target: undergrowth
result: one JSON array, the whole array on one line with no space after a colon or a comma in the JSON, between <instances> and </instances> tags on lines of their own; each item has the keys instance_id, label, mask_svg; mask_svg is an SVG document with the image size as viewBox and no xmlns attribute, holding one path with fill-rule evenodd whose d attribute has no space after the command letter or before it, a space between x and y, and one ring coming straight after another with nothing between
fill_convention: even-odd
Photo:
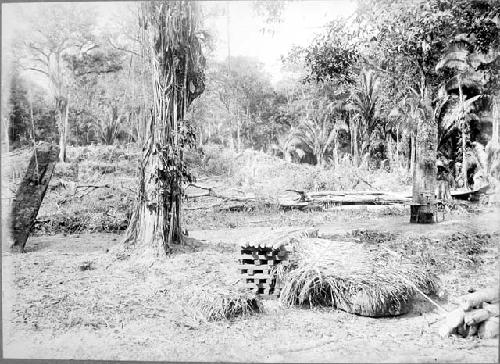
<instances>
[{"instance_id":1,"label":"undergrowth","mask_svg":"<svg viewBox=\"0 0 500 364\"><path fill-rule=\"evenodd\" d=\"M410 236L400 237L391 233L371 230L355 230L349 235L360 242L369 246L374 246L383 249L383 247L389 248L389 253L394 253L402 258L407 259L423 267L426 267L438 273L443 273L455 269L461 269L476 270L482 263L481 255L485 253L492 242L500 237L500 233L496 232L495 234L471 232L456 232L440 239L423 236Z\"/></svg>"}]
</instances>

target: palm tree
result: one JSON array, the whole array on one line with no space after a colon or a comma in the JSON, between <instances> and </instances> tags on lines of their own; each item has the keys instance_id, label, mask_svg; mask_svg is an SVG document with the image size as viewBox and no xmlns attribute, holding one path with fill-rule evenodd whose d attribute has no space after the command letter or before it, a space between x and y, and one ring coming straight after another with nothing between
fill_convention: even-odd
<instances>
[{"instance_id":1,"label":"palm tree","mask_svg":"<svg viewBox=\"0 0 500 364\"><path fill-rule=\"evenodd\" d=\"M369 151L370 145L370 141L372 134L376 127L379 120L379 112L377 107L379 96L379 80L377 75L372 71L368 71L364 70L361 74L358 84L351 95L349 107L354 112L355 116L353 119L354 123L354 130L357 131L352 137L355 147L359 152L359 143L358 136L361 140L362 144L360 150L362 155Z\"/></svg>"},{"instance_id":2,"label":"palm tree","mask_svg":"<svg viewBox=\"0 0 500 364\"><path fill-rule=\"evenodd\" d=\"M410 139L409 164L409 169L413 175L415 169L416 153L416 138L418 121L421 116L420 107L420 101L418 97L404 97L399 103L389 114L389 117L399 119L398 124L398 130L400 126L404 132L406 132Z\"/></svg>"},{"instance_id":3,"label":"palm tree","mask_svg":"<svg viewBox=\"0 0 500 364\"><path fill-rule=\"evenodd\" d=\"M161 255L169 252L173 243L180 243L182 239L180 216L182 189L181 182L191 178L184 163L182 148L193 143L191 138L193 134L185 120L188 105L204 91L204 70L205 61L201 51L201 43L198 32L197 3L192 1L170 1L141 3L139 21L143 32L143 40L148 57L151 61L153 80L153 112L147 128L142 159L140 165L138 199L129 225L125 242L129 244L139 245L142 249L150 251L155 255Z\"/></svg>"},{"instance_id":4,"label":"palm tree","mask_svg":"<svg viewBox=\"0 0 500 364\"><path fill-rule=\"evenodd\" d=\"M462 154L462 178L464 182L464 187L467 187L467 144L470 139L470 122L473 118L472 113L474 109L474 102L482 96L480 94L468 99L464 93L464 87L467 86L475 89L481 92L485 83L482 71L478 71L478 66L485 62L487 57L486 55L471 51L472 47L471 41L466 34L459 34L454 39L436 67L437 71L448 69L456 74L442 86L446 91L454 88L458 88L458 103L452 106L448 120L445 120L447 131L457 126L461 131L461 136L462 144L461 148Z\"/></svg>"},{"instance_id":5,"label":"palm tree","mask_svg":"<svg viewBox=\"0 0 500 364\"><path fill-rule=\"evenodd\" d=\"M296 138L305 144L312 152L316 159L317 166L324 166L325 156L335 143L338 135L338 131L347 128L346 124L339 118L334 117L335 113L338 112L341 105L340 103L330 102L326 97L314 100L311 100L307 103L305 116L298 126L290 131L290 138Z\"/></svg>"}]
</instances>

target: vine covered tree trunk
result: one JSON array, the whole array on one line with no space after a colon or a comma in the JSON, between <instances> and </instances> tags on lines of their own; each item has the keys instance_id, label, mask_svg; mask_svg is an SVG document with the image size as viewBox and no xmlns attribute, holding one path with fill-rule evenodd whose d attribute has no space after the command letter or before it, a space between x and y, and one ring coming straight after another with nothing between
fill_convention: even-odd
<instances>
[{"instance_id":1,"label":"vine covered tree trunk","mask_svg":"<svg viewBox=\"0 0 500 364\"><path fill-rule=\"evenodd\" d=\"M423 114L418 121L418 127L414 144L416 155L415 164L413 174L413 191L410 222L415 223L430 223L437 222L436 217L435 188L436 184L437 168L436 164L438 135L437 132L437 125L432 108L429 101L426 97L423 102L422 108Z\"/></svg>"},{"instance_id":2,"label":"vine covered tree trunk","mask_svg":"<svg viewBox=\"0 0 500 364\"><path fill-rule=\"evenodd\" d=\"M194 145L194 129L185 121L188 105L204 91L204 75L203 70L205 62L201 52L201 45L197 35L197 13L196 2L188 1L164 1L141 3L140 22L152 67L154 93L153 113L147 128L139 174L139 194L127 233L125 244L141 246L144 250L151 249L157 256L169 253L172 244L180 243L182 239L180 216L183 179L191 179L183 160L183 148Z\"/></svg>"},{"instance_id":3,"label":"vine covered tree trunk","mask_svg":"<svg viewBox=\"0 0 500 364\"><path fill-rule=\"evenodd\" d=\"M13 242L11 246L11 250L17 252L23 252L26 242L35 222L40 207L44 197L55 167L57 160L59 151L57 147L45 142L41 142L36 148L31 158L25 175L15 195L11 217L11 230Z\"/></svg>"}]
</instances>

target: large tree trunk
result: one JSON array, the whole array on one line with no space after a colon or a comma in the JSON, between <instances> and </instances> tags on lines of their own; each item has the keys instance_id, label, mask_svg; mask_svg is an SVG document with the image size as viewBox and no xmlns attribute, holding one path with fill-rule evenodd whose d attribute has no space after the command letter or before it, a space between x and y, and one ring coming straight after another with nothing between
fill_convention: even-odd
<instances>
[{"instance_id":1,"label":"large tree trunk","mask_svg":"<svg viewBox=\"0 0 500 364\"><path fill-rule=\"evenodd\" d=\"M141 23L146 31L152 65L154 93L153 114L148 126L139 175L140 184L138 199L127 233L126 243L140 245L143 250L152 251L155 256L163 255L171 250L171 245L182 242L180 215L182 191L181 185L183 178L190 178L183 161L182 144L193 145L188 136L179 135L181 131L189 130L189 125L184 124L187 108L195 98L204 91L204 80L203 71L204 61L196 35L195 12L196 3L188 1L166 2L146 2L141 5ZM175 40L171 39L172 34L176 35Z\"/></svg>"},{"instance_id":2,"label":"large tree trunk","mask_svg":"<svg viewBox=\"0 0 500 364\"><path fill-rule=\"evenodd\" d=\"M36 147L27 169L26 173L17 191L13 204L13 208L11 218L11 229L13 241L11 248L12 251L23 252L26 242L35 222L40 207L44 197L57 160L59 151L57 147L43 142Z\"/></svg>"},{"instance_id":3,"label":"large tree trunk","mask_svg":"<svg viewBox=\"0 0 500 364\"><path fill-rule=\"evenodd\" d=\"M423 100L424 116L418 122L418 126L415 145L416 157L415 168L413 174L413 191L410 222L415 223L430 223L437 222L436 217L435 191L437 170L436 164L437 150L437 126L430 102L427 98Z\"/></svg>"}]
</instances>

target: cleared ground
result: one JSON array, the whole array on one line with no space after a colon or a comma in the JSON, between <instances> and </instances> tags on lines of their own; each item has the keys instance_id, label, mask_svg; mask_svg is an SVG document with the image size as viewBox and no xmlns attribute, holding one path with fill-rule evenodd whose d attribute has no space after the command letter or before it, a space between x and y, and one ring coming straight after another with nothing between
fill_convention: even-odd
<instances>
[{"instance_id":1,"label":"cleared ground","mask_svg":"<svg viewBox=\"0 0 500 364\"><path fill-rule=\"evenodd\" d=\"M121 236L113 234L60 235L30 238L27 253L23 255L3 254L3 271L4 357L9 358L28 358L225 361L350 362L432 362L437 361L498 362L498 340L442 338L437 335L439 311L424 300L418 302L410 314L394 318L365 318L330 309L288 308L279 305L277 301L265 301L265 313L228 321L206 322L200 317L193 304L204 290L237 284L236 256L240 240L270 227L249 227L232 229L190 231L191 241L161 264L148 265L113 260L113 246L119 244ZM319 224L320 235L334 239L341 238L355 229L367 229L393 233L402 238L425 237L436 239L435 261L453 263L441 275L443 293L439 302L447 309L453 308L450 298L466 293L469 288L498 286L498 238L492 238L467 266L464 258L452 249L448 252L437 249L440 241L454 233L494 233L500 230L497 211L478 215L460 214L433 226L409 225L407 216L394 216ZM81 271L79 266L89 261L94 269Z\"/></svg>"}]
</instances>

